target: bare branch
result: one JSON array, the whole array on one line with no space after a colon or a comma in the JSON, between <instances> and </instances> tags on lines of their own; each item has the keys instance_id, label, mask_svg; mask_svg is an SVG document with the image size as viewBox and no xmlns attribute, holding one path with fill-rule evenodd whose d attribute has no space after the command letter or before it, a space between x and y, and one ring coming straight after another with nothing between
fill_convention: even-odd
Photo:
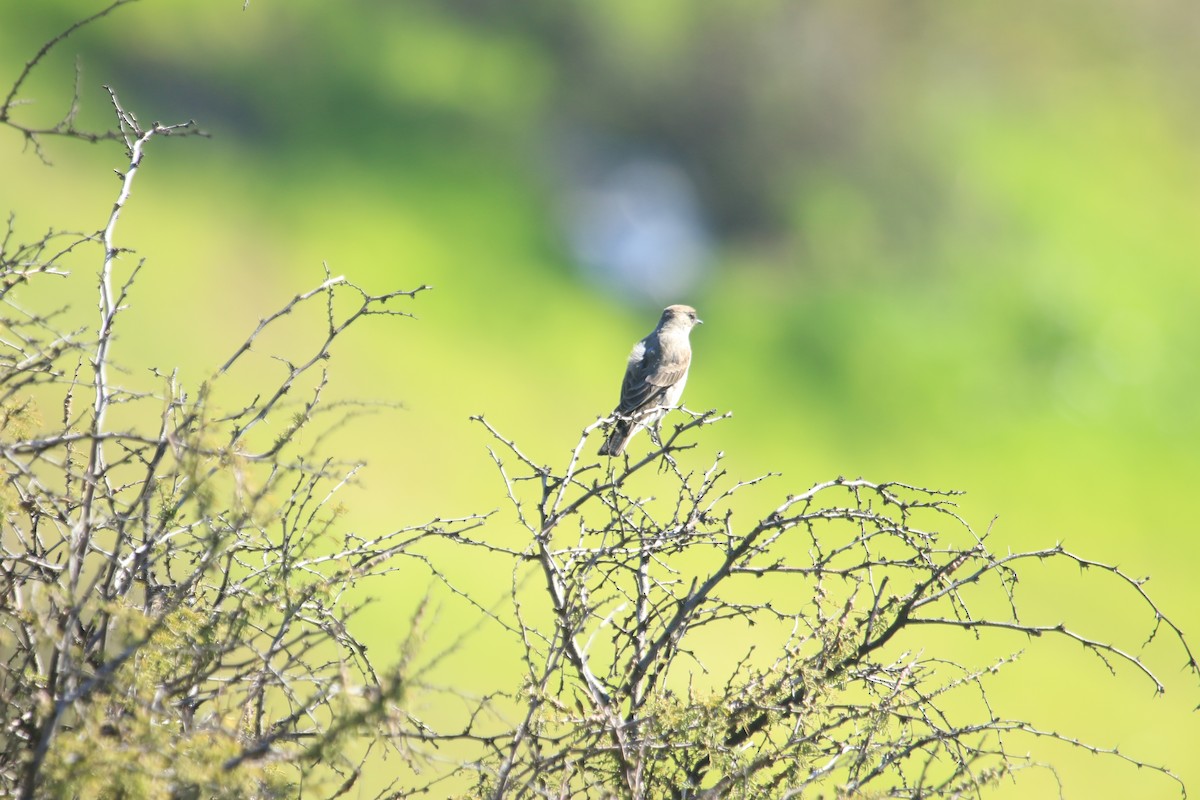
<instances>
[{"instance_id":1,"label":"bare branch","mask_svg":"<svg viewBox=\"0 0 1200 800\"><path fill-rule=\"evenodd\" d=\"M721 467L721 455L701 470L684 466L693 436L720 417L693 414L645 455L613 465L607 473L580 457L596 425L589 426L561 469L544 465L479 417L497 445L491 452L519 521L534 535L524 552L470 539L469 544L513 564L512 617L529 676L520 723L499 735L508 745L494 765L480 764L488 795L582 797L615 789L623 797L793 796L803 792L866 794L894 797L954 797L979 794L999 778L1036 765L1007 744L1012 737L1050 738L1031 722L1007 719L989 698L988 683L1017 656L975 667L950 654L905 650L903 642L922 626L936 625L980 635L1009 632L1076 642L1112 669L1125 662L1160 690L1166 687L1143 654L1061 622L1030 622L1021 616L1015 581L1024 564L1052 562L1096 569L1113 577L1148 610L1148 642L1163 630L1183 652L1193 679L1199 676L1187 641L1136 580L1108 565L1088 561L1059 548L994 555L952 505L957 493L840 477L789 495L764 515L740 524L739 491L770 476L732 482ZM1052 737L1178 780L1166 769L1072 737ZM554 624L551 630L531 630L527 618L540 601ZM981 711L973 723L952 722L961 708L973 696ZM658 498L636 494L634 486L653 486ZM662 466L654 480L641 473L652 463ZM558 673L558 688L547 697L551 673ZM743 646L743 656L730 664L730 649Z\"/></svg>"},{"instance_id":2,"label":"bare branch","mask_svg":"<svg viewBox=\"0 0 1200 800\"><path fill-rule=\"evenodd\" d=\"M27 61L0 106L0 123L16 129L24 135L27 143L32 145L42 160L47 161L40 144L40 136L54 135L94 142L118 138L119 132L115 130L97 133L82 131L75 127L75 120L79 107L79 69L77 64L75 90L68 110L62 120L48 128L40 128L18 124L12 118L12 111L19 103L17 97L26 80L52 49L78 30L105 17L118 8L137 0L115 0L111 4L92 15L75 23L45 43L33 57Z\"/></svg>"}]
</instances>

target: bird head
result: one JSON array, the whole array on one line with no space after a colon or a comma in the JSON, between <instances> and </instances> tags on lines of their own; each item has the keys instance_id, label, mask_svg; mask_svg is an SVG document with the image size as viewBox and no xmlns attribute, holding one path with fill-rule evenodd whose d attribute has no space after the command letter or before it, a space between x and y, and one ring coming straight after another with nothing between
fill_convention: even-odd
<instances>
[{"instance_id":1,"label":"bird head","mask_svg":"<svg viewBox=\"0 0 1200 800\"><path fill-rule=\"evenodd\" d=\"M698 316L696 310L691 306L680 304L675 304L664 309L659 325L661 327L677 327L688 330L703 322Z\"/></svg>"}]
</instances>

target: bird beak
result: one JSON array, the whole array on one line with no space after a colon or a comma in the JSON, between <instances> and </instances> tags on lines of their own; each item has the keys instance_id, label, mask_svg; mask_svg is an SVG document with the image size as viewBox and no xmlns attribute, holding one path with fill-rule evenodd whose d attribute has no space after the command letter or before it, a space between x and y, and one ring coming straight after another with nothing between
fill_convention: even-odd
<instances>
[{"instance_id":1,"label":"bird beak","mask_svg":"<svg viewBox=\"0 0 1200 800\"><path fill-rule=\"evenodd\" d=\"M696 324L703 324L703 320L698 318L695 321Z\"/></svg>"}]
</instances>

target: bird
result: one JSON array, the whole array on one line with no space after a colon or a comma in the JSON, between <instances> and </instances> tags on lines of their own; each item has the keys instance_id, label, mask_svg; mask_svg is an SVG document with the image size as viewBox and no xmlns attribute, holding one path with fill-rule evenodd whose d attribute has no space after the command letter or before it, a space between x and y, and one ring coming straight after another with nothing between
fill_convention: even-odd
<instances>
[{"instance_id":1,"label":"bird","mask_svg":"<svg viewBox=\"0 0 1200 800\"><path fill-rule=\"evenodd\" d=\"M616 418L613 427L599 451L600 455L617 456L622 453L632 436L645 426L658 421L668 408L678 405L685 386L691 361L690 332L694 326L703 322L691 306L676 304L665 308L656 328L648 335L635 344L630 354L622 382L619 402L612 416Z\"/></svg>"}]
</instances>

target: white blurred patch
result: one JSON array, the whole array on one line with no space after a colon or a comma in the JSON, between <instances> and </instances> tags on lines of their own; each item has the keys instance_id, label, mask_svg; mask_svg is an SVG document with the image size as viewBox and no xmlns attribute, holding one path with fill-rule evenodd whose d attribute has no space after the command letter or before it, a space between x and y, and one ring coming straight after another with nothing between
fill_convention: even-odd
<instances>
[{"instance_id":1,"label":"white blurred patch","mask_svg":"<svg viewBox=\"0 0 1200 800\"><path fill-rule=\"evenodd\" d=\"M707 270L710 243L693 183L682 170L662 159L640 156L593 163L588 170L576 170L568 185L564 222L568 244L576 261L593 279L632 299L659 304L677 302L691 294Z\"/></svg>"}]
</instances>

